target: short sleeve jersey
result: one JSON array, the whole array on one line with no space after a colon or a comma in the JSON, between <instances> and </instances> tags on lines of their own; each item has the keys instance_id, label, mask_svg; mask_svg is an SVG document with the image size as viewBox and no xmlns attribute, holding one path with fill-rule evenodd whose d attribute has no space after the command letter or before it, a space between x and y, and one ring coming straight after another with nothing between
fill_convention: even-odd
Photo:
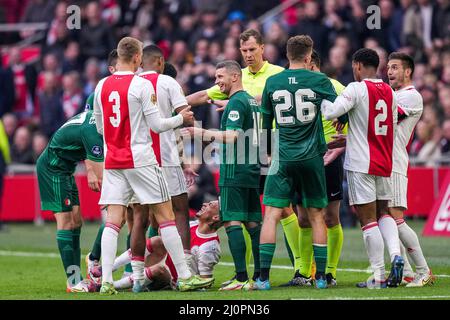
<instances>
[{"instance_id":1,"label":"short sleeve jersey","mask_svg":"<svg viewBox=\"0 0 450 320\"><path fill-rule=\"evenodd\" d=\"M327 149L325 141L320 108L323 99L334 101L336 97L336 93L330 81L323 73L315 72L304 69L289 69L270 77L267 81L262 97L261 112L265 113L263 128L268 129L272 128L272 122L274 117L279 135L278 144L275 148L279 153L279 159L272 151L272 159L282 161L300 161L310 159L325 153Z\"/></svg>"},{"instance_id":2,"label":"short sleeve jersey","mask_svg":"<svg viewBox=\"0 0 450 320\"><path fill-rule=\"evenodd\" d=\"M242 90L235 93L231 96L222 116L220 131L233 130L239 130L239 139L233 144L221 144L221 158L219 186L230 186L250 188L259 188L259 182L260 169L258 157L258 105L255 99L246 92Z\"/></svg>"},{"instance_id":3,"label":"short sleeve jersey","mask_svg":"<svg viewBox=\"0 0 450 320\"><path fill-rule=\"evenodd\" d=\"M88 97L86 100L85 105L85 111L93 110L93 106L95 93L93 91Z\"/></svg>"},{"instance_id":4,"label":"short sleeve jersey","mask_svg":"<svg viewBox=\"0 0 450 320\"><path fill-rule=\"evenodd\" d=\"M77 162L88 159L97 162L101 162L104 160L103 149L103 140L101 135L97 131L94 117L92 111L83 112L69 119L63 126L58 129L51 139L48 145L47 150L49 157L49 161L52 166L62 173L71 174L74 172Z\"/></svg>"}]
</instances>

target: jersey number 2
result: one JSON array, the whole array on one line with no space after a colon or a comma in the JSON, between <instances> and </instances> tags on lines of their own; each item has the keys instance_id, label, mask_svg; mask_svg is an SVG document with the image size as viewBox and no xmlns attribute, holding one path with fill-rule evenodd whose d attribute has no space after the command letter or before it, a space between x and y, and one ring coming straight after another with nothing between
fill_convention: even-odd
<instances>
[{"instance_id":1,"label":"jersey number 2","mask_svg":"<svg viewBox=\"0 0 450 320\"><path fill-rule=\"evenodd\" d=\"M119 126L121 120L120 107L120 97L118 91L112 91L109 96L109 102L115 102L112 106L112 111L115 116L113 117L109 117L110 122L114 128L120 127Z\"/></svg>"},{"instance_id":2,"label":"jersey number 2","mask_svg":"<svg viewBox=\"0 0 450 320\"><path fill-rule=\"evenodd\" d=\"M383 100L378 100L378 101L375 107L376 110L381 110L381 113L380 113L375 117L374 122L375 120L374 126L375 124L375 135L380 135L385 136L387 135L388 127L387 125L381 125L382 122L386 121L387 117L387 105L385 101Z\"/></svg>"},{"instance_id":3,"label":"jersey number 2","mask_svg":"<svg viewBox=\"0 0 450 320\"><path fill-rule=\"evenodd\" d=\"M296 112L296 116L297 120L303 124L309 123L315 118L316 114L316 108L315 104L309 101L304 101L304 98L314 99L316 95L311 89L298 89L295 93L295 99L294 104ZM285 102L276 104L275 108L276 116L277 121L279 125L293 125L295 121L293 116L283 116L282 112L291 110L293 106L292 95L288 90L278 90L273 93L273 97L274 101L278 102L282 97Z\"/></svg>"}]
</instances>

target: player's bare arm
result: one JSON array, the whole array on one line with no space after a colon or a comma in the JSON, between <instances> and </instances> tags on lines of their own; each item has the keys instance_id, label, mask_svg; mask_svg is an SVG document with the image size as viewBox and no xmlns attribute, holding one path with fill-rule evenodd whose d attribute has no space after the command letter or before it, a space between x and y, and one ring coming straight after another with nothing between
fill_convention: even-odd
<instances>
[{"instance_id":1,"label":"player's bare arm","mask_svg":"<svg viewBox=\"0 0 450 320\"><path fill-rule=\"evenodd\" d=\"M98 192L101 190L101 186L103 173L103 162L97 162L87 159L84 161L86 168L87 177L89 188L93 191Z\"/></svg>"}]
</instances>

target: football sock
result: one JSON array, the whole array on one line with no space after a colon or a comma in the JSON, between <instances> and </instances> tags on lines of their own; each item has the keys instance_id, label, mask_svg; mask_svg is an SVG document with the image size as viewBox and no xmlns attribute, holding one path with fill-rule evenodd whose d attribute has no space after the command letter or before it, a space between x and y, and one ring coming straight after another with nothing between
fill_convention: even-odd
<instances>
[{"instance_id":1,"label":"football sock","mask_svg":"<svg viewBox=\"0 0 450 320\"><path fill-rule=\"evenodd\" d=\"M226 228L226 232L228 237L228 242L231 254L234 262L236 274L240 273L247 272L246 265L246 246L242 228L239 224L239 226L230 226ZM239 281L245 281L246 279Z\"/></svg>"},{"instance_id":2,"label":"football sock","mask_svg":"<svg viewBox=\"0 0 450 320\"><path fill-rule=\"evenodd\" d=\"M316 273L319 274L325 274L326 269L327 265L327 245L325 244L313 244L314 260L315 258L316 268Z\"/></svg>"},{"instance_id":3,"label":"football sock","mask_svg":"<svg viewBox=\"0 0 450 320\"><path fill-rule=\"evenodd\" d=\"M158 235L158 228L153 228L151 225L148 230L148 238L151 238Z\"/></svg>"},{"instance_id":4,"label":"football sock","mask_svg":"<svg viewBox=\"0 0 450 320\"><path fill-rule=\"evenodd\" d=\"M425 273L429 272L429 268L427 264L426 260L424 256L416 233L409 226L403 219L396 219L400 239L408 252L412 261L416 267L416 272L421 273Z\"/></svg>"},{"instance_id":5,"label":"football sock","mask_svg":"<svg viewBox=\"0 0 450 320\"><path fill-rule=\"evenodd\" d=\"M331 273L334 279L336 277L336 273L338 264L342 249L344 237L343 230L341 224L337 225L327 229L327 263L326 274Z\"/></svg>"},{"instance_id":6,"label":"football sock","mask_svg":"<svg viewBox=\"0 0 450 320\"><path fill-rule=\"evenodd\" d=\"M125 267L124 272L129 272L129 273L133 272L132 266L131 263L128 263ZM130 241L131 237L131 233L128 233L126 241L127 249L127 250L131 248Z\"/></svg>"},{"instance_id":7,"label":"football sock","mask_svg":"<svg viewBox=\"0 0 450 320\"><path fill-rule=\"evenodd\" d=\"M379 229L377 222L369 223L362 227L363 235L364 242L371 266L374 273L375 280L381 282L385 280L384 250L384 245L383 238Z\"/></svg>"},{"instance_id":8,"label":"football sock","mask_svg":"<svg viewBox=\"0 0 450 320\"><path fill-rule=\"evenodd\" d=\"M102 257L101 256L102 264L102 283L113 283L113 277L112 272L114 261L116 256L117 248L118 237L120 230L120 226L110 223L106 223L104 229L101 243Z\"/></svg>"},{"instance_id":9,"label":"football sock","mask_svg":"<svg viewBox=\"0 0 450 320\"><path fill-rule=\"evenodd\" d=\"M251 247L253 255L254 263L254 274L256 274L260 273L260 264L259 245L260 239L261 225L251 228L247 229L249 236L250 234L251 242Z\"/></svg>"},{"instance_id":10,"label":"football sock","mask_svg":"<svg viewBox=\"0 0 450 320\"><path fill-rule=\"evenodd\" d=\"M252 253L252 239L248 231L245 227L242 227L242 230L245 243L245 250L246 250L245 254L246 270L249 270L249 266L251 261ZM256 257L253 258L256 259Z\"/></svg>"},{"instance_id":11,"label":"football sock","mask_svg":"<svg viewBox=\"0 0 450 320\"><path fill-rule=\"evenodd\" d=\"M263 281L268 280L269 278L271 265L276 245L275 243L263 243L265 244L260 244L260 267L261 265L260 280Z\"/></svg>"},{"instance_id":12,"label":"football sock","mask_svg":"<svg viewBox=\"0 0 450 320\"><path fill-rule=\"evenodd\" d=\"M160 227L161 237L165 248L170 256L176 269L179 279L189 279L192 275L187 265L182 244L181 239L175 224L175 221L169 221L161 224Z\"/></svg>"},{"instance_id":13,"label":"football sock","mask_svg":"<svg viewBox=\"0 0 450 320\"><path fill-rule=\"evenodd\" d=\"M284 231L285 238L288 243L288 254L290 249L292 255L291 262L294 261L293 264L295 270L300 270L300 252L299 237L300 229L297 217L295 212L288 217L280 220Z\"/></svg>"},{"instance_id":14,"label":"football sock","mask_svg":"<svg viewBox=\"0 0 450 320\"><path fill-rule=\"evenodd\" d=\"M80 249L80 239L81 227L74 229L72 231L73 246L74 258L74 263L76 266L80 267L81 252Z\"/></svg>"},{"instance_id":15,"label":"football sock","mask_svg":"<svg viewBox=\"0 0 450 320\"><path fill-rule=\"evenodd\" d=\"M295 260L291 249L285 234L283 232L284 237L284 240L287 252L288 252L289 259L293 268L295 269Z\"/></svg>"},{"instance_id":16,"label":"football sock","mask_svg":"<svg viewBox=\"0 0 450 320\"><path fill-rule=\"evenodd\" d=\"M311 277L313 253L312 240L312 228L300 228L299 238L300 258L300 274L307 278Z\"/></svg>"},{"instance_id":17,"label":"football sock","mask_svg":"<svg viewBox=\"0 0 450 320\"><path fill-rule=\"evenodd\" d=\"M114 260L113 268L113 272L115 271L124 265L132 263L131 262L132 258L131 249L127 250L119 256Z\"/></svg>"},{"instance_id":18,"label":"football sock","mask_svg":"<svg viewBox=\"0 0 450 320\"><path fill-rule=\"evenodd\" d=\"M144 273L144 267L145 269L144 261L144 257L142 256L133 256L131 262L132 269L133 275L133 279L135 282L139 282L142 286L144 283L145 276Z\"/></svg>"},{"instance_id":19,"label":"football sock","mask_svg":"<svg viewBox=\"0 0 450 320\"><path fill-rule=\"evenodd\" d=\"M96 260L99 261L101 257L101 241L103 232L105 225L106 224L102 223L97 233L96 240L95 238L94 244L91 251L89 258L92 261Z\"/></svg>"},{"instance_id":20,"label":"football sock","mask_svg":"<svg viewBox=\"0 0 450 320\"><path fill-rule=\"evenodd\" d=\"M383 215L378 221L378 226L384 240L390 256L390 262L392 262L397 255L399 256L401 255L400 246L399 234L397 226L395 220L389 215Z\"/></svg>"},{"instance_id":21,"label":"football sock","mask_svg":"<svg viewBox=\"0 0 450 320\"><path fill-rule=\"evenodd\" d=\"M131 276L126 276L128 277L124 277L117 281L114 281L114 288L117 289L128 289L132 287L133 285L133 277Z\"/></svg>"},{"instance_id":22,"label":"football sock","mask_svg":"<svg viewBox=\"0 0 450 320\"><path fill-rule=\"evenodd\" d=\"M414 272L408 258L408 254L402 242L400 242L400 246L401 254L404 260L404 268L403 272L404 276L413 276L414 274Z\"/></svg>"},{"instance_id":23,"label":"football sock","mask_svg":"<svg viewBox=\"0 0 450 320\"><path fill-rule=\"evenodd\" d=\"M73 234L72 230L57 230L56 237L57 242L60 255L64 268L67 278L73 275L73 270L71 266L75 265L74 257L73 242ZM78 283L73 283L70 285L75 285Z\"/></svg>"}]
</instances>

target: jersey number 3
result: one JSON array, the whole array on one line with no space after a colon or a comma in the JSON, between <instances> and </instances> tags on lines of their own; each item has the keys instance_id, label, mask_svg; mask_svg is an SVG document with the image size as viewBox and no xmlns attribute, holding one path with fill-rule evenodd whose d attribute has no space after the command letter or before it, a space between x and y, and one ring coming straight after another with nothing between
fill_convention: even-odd
<instances>
[{"instance_id":1,"label":"jersey number 3","mask_svg":"<svg viewBox=\"0 0 450 320\"><path fill-rule=\"evenodd\" d=\"M109 96L109 102L114 103L112 106L112 111L114 115L113 117L109 117L110 123L111 123L113 127L118 128L121 120L120 107L120 97L118 91L112 91Z\"/></svg>"},{"instance_id":2,"label":"jersey number 3","mask_svg":"<svg viewBox=\"0 0 450 320\"><path fill-rule=\"evenodd\" d=\"M316 95L311 89L298 89L295 93L295 99L294 104L296 112L296 116L297 120L303 124L309 123L315 118L316 114L316 108L315 104L309 101L304 101L304 98L314 99ZM277 103L275 107L276 117L277 121L279 125L291 125L295 124L295 120L293 116L283 116L282 112L286 112L291 110L293 108L292 93L287 90L276 90L273 94L273 101L278 102L281 98L285 101L282 103Z\"/></svg>"}]
</instances>

